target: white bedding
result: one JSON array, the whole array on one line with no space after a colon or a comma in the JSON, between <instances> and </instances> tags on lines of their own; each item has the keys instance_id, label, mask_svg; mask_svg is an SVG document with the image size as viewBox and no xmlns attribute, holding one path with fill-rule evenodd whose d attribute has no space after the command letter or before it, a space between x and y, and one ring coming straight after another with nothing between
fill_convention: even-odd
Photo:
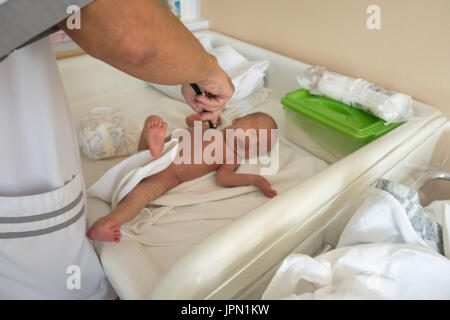
<instances>
[{"instance_id":1,"label":"white bedding","mask_svg":"<svg viewBox=\"0 0 450 320\"><path fill-rule=\"evenodd\" d=\"M119 295L125 298L143 298L148 296L152 287L177 259L192 246L229 223L269 200L255 187L222 188L215 184L215 172L196 180L185 183L171 190L154 201L149 211L144 210L134 221L123 228L124 236L120 244L104 243L95 243L105 271ZM281 137L280 146L280 169L277 175L266 177L276 190L280 193L308 178L326 167L326 163L292 144ZM141 122L151 113L159 114L168 122L170 131L178 127L185 127L184 117L192 113L190 108L176 101L164 98L153 105L152 110L147 111L131 120ZM89 174L93 172L97 180L106 171L124 159L124 157L110 160L92 161L83 158L83 170L92 185L93 179ZM106 202L93 198L88 198L90 225L99 217L109 212L110 206ZM258 173L258 167L251 165L242 165L237 172Z\"/></svg>"},{"instance_id":2,"label":"white bedding","mask_svg":"<svg viewBox=\"0 0 450 320\"><path fill-rule=\"evenodd\" d=\"M435 210L435 220L441 224L443 237L445 256L440 254L423 240L414 229L403 207L397 199L384 190L374 189L343 231L336 249L314 258L300 254L292 255L286 258L277 272L263 295L263 299L450 299L450 260L449 243L450 201L433 204Z\"/></svg>"}]
</instances>

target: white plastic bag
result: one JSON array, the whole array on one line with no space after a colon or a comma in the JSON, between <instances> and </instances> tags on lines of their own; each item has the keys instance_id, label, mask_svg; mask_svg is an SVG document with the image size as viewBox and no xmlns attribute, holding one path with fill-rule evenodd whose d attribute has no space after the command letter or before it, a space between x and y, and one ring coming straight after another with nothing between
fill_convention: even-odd
<instances>
[{"instance_id":1,"label":"white plastic bag","mask_svg":"<svg viewBox=\"0 0 450 320\"><path fill-rule=\"evenodd\" d=\"M322 67L310 67L303 71L297 79L300 87L308 90L313 94L326 96L332 99L340 101L374 115L390 123L407 121L414 116L412 105L412 98L407 95L382 88L362 79L356 79L328 71Z\"/></svg>"}]
</instances>

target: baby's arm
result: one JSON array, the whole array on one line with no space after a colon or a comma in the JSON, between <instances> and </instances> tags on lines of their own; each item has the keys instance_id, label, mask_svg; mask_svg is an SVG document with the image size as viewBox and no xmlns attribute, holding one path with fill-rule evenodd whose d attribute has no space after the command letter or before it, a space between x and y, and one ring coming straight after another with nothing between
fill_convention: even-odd
<instances>
[{"instance_id":1,"label":"baby's arm","mask_svg":"<svg viewBox=\"0 0 450 320\"><path fill-rule=\"evenodd\" d=\"M271 188L270 183L263 177L259 175L249 174L238 174L234 171L240 166L237 164L224 164L218 169L216 179L216 183L222 186L227 187L233 187L242 186L253 185L257 187L268 197L273 197L277 195L277 191Z\"/></svg>"}]
</instances>

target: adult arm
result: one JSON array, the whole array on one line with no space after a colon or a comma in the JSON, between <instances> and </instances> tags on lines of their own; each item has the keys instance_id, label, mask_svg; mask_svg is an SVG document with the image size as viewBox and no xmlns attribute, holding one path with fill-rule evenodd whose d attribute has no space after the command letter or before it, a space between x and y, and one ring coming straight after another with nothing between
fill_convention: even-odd
<instances>
[{"instance_id":1,"label":"adult arm","mask_svg":"<svg viewBox=\"0 0 450 320\"><path fill-rule=\"evenodd\" d=\"M201 117L205 120L216 119L225 104L231 97L234 91L231 81L224 71L219 66L215 57L207 53L193 34L168 10L154 0L97 0L81 10L81 29L68 30L64 19L59 25L79 46L89 54L133 76L149 82L168 85L184 84L183 93L188 103L199 113L203 109L213 112ZM198 83L201 89L211 93L214 97L196 96L187 86L193 82Z\"/></svg>"}]
</instances>

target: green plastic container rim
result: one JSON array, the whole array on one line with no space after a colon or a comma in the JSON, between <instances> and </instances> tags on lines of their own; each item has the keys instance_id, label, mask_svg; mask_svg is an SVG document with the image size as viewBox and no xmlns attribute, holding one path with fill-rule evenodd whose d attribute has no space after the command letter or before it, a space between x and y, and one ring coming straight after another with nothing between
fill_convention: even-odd
<instances>
[{"instance_id":1,"label":"green plastic container rim","mask_svg":"<svg viewBox=\"0 0 450 320\"><path fill-rule=\"evenodd\" d=\"M358 140L373 141L404 123L393 123L386 125L384 120L367 113L361 110L338 101L326 97L310 94L309 90L301 89L296 91L288 93L282 100L282 104L288 108L303 115L304 116L322 124L327 127Z\"/></svg>"}]
</instances>

